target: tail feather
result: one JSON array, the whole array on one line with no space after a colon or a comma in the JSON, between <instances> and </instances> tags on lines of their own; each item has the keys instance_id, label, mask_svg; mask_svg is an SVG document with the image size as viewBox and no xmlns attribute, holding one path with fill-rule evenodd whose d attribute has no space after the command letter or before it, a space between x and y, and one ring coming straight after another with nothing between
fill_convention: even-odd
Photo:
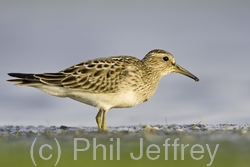
<instances>
[{"instance_id":1,"label":"tail feather","mask_svg":"<svg viewBox=\"0 0 250 167\"><path fill-rule=\"evenodd\" d=\"M40 79L49 80L61 80L65 78L65 74L59 73L46 73L42 74L36 74L33 76L40 78Z\"/></svg>"},{"instance_id":2,"label":"tail feather","mask_svg":"<svg viewBox=\"0 0 250 167\"><path fill-rule=\"evenodd\" d=\"M65 78L65 74L59 73L48 73L40 74L22 73L8 73L8 75L13 77L20 78L18 79L11 79L6 81L12 82L16 82L17 84L18 85L31 86L39 84L52 85L62 86L61 81L61 80Z\"/></svg>"},{"instance_id":3,"label":"tail feather","mask_svg":"<svg viewBox=\"0 0 250 167\"><path fill-rule=\"evenodd\" d=\"M8 73L8 75L14 77L23 79L32 80L36 79L34 76L34 74L28 73Z\"/></svg>"}]
</instances>

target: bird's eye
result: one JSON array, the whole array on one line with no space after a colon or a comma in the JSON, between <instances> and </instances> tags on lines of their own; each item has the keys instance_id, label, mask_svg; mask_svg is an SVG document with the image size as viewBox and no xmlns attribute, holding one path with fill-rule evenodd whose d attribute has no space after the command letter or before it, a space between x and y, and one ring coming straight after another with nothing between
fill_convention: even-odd
<instances>
[{"instance_id":1,"label":"bird's eye","mask_svg":"<svg viewBox=\"0 0 250 167\"><path fill-rule=\"evenodd\" d=\"M164 57L163 58L164 61L168 61L170 59L166 56Z\"/></svg>"}]
</instances>

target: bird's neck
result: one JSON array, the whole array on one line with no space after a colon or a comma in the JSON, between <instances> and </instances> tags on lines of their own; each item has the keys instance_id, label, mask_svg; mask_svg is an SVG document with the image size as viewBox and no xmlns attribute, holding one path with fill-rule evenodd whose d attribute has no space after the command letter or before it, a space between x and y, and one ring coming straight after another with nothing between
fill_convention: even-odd
<instances>
[{"instance_id":1,"label":"bird's neck","mask_svg":"<svg viewBox=\"0 0 250 167\"><path fill-rule=\"evenodd\" d=\"M146 75L148 76L144 78L145 85L146 85L144 89L145 89L145 92L147 92L146 96L147 100L152 97L156 90L160 81L161 77L161 75L159 73L152 71L149 69L150 71L147 70L148 75Z\"/></svg>"}]
</instances>

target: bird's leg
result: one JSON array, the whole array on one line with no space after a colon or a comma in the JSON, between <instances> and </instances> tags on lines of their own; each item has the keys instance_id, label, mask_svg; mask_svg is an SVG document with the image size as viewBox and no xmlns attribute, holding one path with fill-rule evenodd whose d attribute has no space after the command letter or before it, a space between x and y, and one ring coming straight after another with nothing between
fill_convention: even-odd
<instances>
[{"instance_id":1,"label":"bird's leg","mask_svg":"<svg viewBox=\"0 0 250 167\"><path fill-rule=\"evenodd\" d=\"M101 117L103 112L102 108L101 110L100 108L96 116L96 120L98 127L99 131L100 130L102 129L101 124L102 124L101 121Z\"/></svg>"},{"instance_id":2,"label":"bird's leg","mask_svg":"<svg viewBox=\"0 0 250 167\"><path fill-rule=\"evenodd\" d=\"M102 122L101 129L106 131L107 129L106 122L106 118L107 110L103 110Z\"/></svg>"}]
</instances>

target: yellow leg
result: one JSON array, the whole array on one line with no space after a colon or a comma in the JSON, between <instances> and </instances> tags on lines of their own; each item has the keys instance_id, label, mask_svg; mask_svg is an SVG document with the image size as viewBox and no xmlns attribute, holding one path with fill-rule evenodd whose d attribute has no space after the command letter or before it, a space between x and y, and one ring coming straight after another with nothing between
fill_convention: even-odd
<instances>
[{"instance_id":1,"label":"yellow leg","mask_svg":"<svg viewBox=\"0 0 250 167\"><path fill-rule=\"evenodd\" d=\"M102 127L101 125L102 130L105 130L106 132L107 128L106 123L106 118L107 110L103 110L102 121Z\"/></svg>"},{"instance_id":2,"label":"yellow leg","mask_svg":"<svg viewBox=\"0 0 250 167\"><path fill-rule=\"evenodd\" d=\"M96 116L96 120L98 127L99 131L100 130L102 129L101 124L102 124L101 121L101 117L103 112L102 108L101 110L100 108Z\"/></svg>"}]
</instances>

